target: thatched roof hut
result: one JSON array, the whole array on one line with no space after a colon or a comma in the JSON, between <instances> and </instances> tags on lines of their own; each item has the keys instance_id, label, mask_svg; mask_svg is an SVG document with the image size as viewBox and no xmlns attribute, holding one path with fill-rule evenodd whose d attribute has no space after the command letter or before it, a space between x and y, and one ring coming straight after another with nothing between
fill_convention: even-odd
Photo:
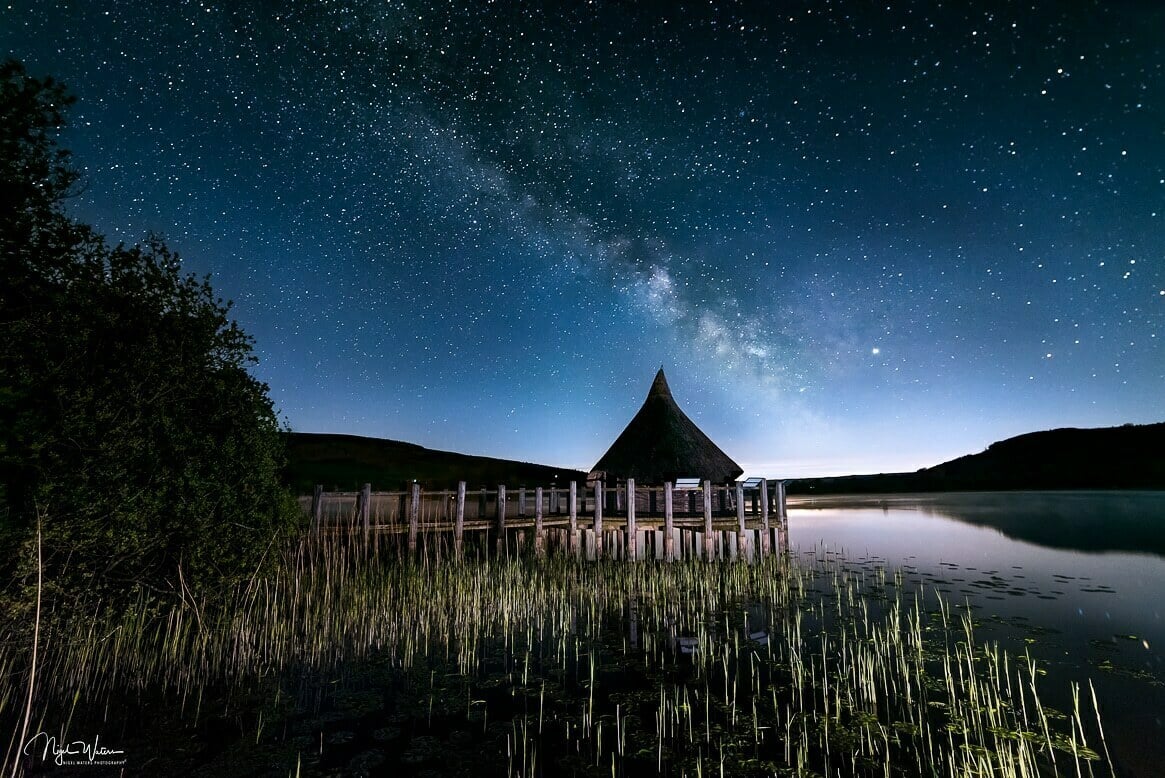
<instances>
[{"instance_id":1,"label":"thatched roof hut","mask_svg":"<svg viewBox=\"0 0 1165 778\"><path fill-rule=\"evenodd\" d=\"M680 409L673 398L661 367L655 378L644 404L609 449L592 469L591 478L624 480L633 477L639 484L658 484L684 477L697 477L721 484L735 480L744 471L707 437Z\"/></svg>"}]
</instances>

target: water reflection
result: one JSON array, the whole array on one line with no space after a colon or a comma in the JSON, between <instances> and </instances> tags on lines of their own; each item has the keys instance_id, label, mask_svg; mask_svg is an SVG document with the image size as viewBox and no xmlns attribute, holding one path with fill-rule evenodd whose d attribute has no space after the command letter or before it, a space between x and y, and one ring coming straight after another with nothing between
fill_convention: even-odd
<instances>
[{"instance_id":1,"label":"water reflection","mask_svg":"<svg viewBox=\"0 0 1165 778\"><path fill-rule=\"evenodd\" d=\"M969 603L984 628L982 636L1021 656L1026 648L1047 662L1046 687L1066 689L1074 682L1087 691L1089 682L1095 683L1112 746L1125 775L1156 776L1165 762L1165 622L1165 492L1034 492L851 496L790 500L789 545L801 556L840 556L862 564L903 570L908 577L958 603Z\"/></svg>"},{"instance_id":2,"label":"water reflection","mask_svg":"<svg viewBox=\"0 0 1165 778\"><path fill-rule=\"evenodd\" d=\"M884 511L914 511L996 529L1007 537L1049 547L1089 552L1122 551L1153 554L1165 557L1165 491L1017 492L847 496L790 500L791 507L812 508L879 508Z\"/></svg>"}]
</instances>

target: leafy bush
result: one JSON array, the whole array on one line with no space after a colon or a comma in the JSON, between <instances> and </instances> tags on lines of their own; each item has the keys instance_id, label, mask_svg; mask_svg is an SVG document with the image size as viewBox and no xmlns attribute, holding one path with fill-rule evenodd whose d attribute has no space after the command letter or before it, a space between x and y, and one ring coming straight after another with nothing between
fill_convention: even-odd
<instances>
[{"instance_id":1,"label":"leafy bush","mask_svg":"<svg viewBox=\"0 0 1165 778\"><path fill-rule=\"evenodd\" d=\"M31 78L17 62L0 64L0 287L0 540L9 595L17 594L35 562L35 535L41 529L46 591L97 596L112 604L144 589L186 598L245 576L279 555L272 550L295 526L299 515L279 479L283 456L278 420L266 387L247 371L254 358L251 339L228 317L230 304L216 297L208 281L182 273L178 257L155 238L142 247L111 246L92 229L69 218L62 208L78 177L54 139L71 99L58 83Z\"/></svg>"}]
</instances>

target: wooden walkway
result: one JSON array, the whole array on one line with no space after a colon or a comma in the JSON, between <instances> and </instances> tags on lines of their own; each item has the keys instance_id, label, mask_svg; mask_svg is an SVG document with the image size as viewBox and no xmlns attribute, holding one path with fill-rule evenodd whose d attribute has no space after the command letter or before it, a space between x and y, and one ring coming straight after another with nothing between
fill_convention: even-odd
<instances>
[{"instance_id":1,"label":"wooden walkway","mask_svg":"<svg viewBox=\"0 0 1165 778\"><path fill-rule=\"evenodd\" d=\"M492 536L500 553L532 545L537 554L557 549L594 558L606 556L625 559L730 558L752 559L776 550L787 550L787 516L783 481L756 478L724 485L693 481L638 488L633 480L607 487L600 481L591 484L509 489L505 485L469 491L464 481L454 490L427 491L415 483L403 491L373 492L369 483L360 492L326 492L318 485L311 497L299 498L311 517L313 532L350 531L403 536L409 551L416 551L419 545L448 540L454 552L460 554L468 537Z\"/></svg>"}]
</instances>

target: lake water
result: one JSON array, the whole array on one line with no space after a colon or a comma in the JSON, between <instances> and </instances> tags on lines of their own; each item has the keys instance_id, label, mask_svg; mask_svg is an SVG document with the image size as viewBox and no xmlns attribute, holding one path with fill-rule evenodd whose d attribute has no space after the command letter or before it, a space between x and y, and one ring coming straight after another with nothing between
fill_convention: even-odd
<instances>
[{"instance_id":1,"label":"lake water","mask_svg":"<svg viewBox=\"0 0 1165 778\"><path fill-rule=\"evenodd\" d=\"M841 557L856 564L902 569L908 577L940 591L954 603L969 603L979 624L976 634L980 641L997 641L1016 655L1027 649L1048 671L1042 690L1070 706L1069 683L1095 684L1108 746L1119 769L1132 776L1159 776L1165 771L1165 558L1165 492L1042 492L789 498L790 549L804 557Z\"/></svg>"}]
</instances>

